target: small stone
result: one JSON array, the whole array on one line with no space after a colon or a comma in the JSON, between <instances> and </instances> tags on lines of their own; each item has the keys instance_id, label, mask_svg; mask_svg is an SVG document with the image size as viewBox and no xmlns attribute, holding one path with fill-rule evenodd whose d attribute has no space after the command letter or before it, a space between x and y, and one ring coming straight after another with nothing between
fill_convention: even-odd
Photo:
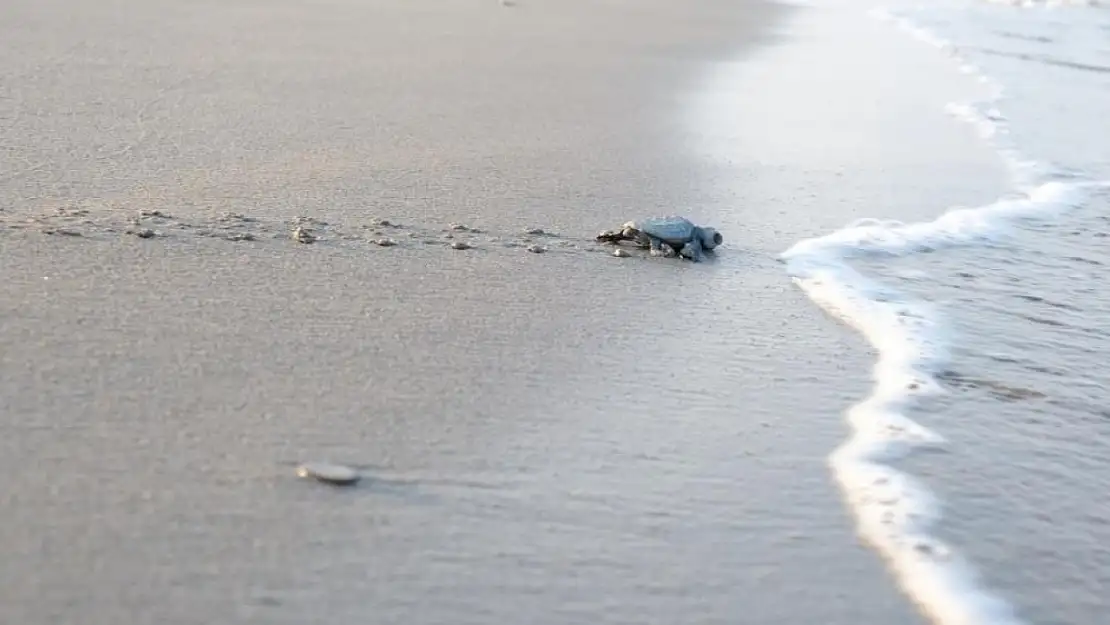
<instances>
[{"instance_id":1,"label":"small stone","mask_svg":"<svg viewBox=\"0 0 1110 625\"><path fill-rule=\"evenodd\" d=\"M48 228L42 231L49 235L59 235L64 236L79 237L83 236L81 232L75 230L64 228Z\"/></svg>"},{"instance_id":2,"label":"small stone","mask_svg":"<svg viewBox=\"0 0 1110 625\"><path fill-rule=\"evenodd\" d=\"M137 237L145 239L154 237L155 233L153 230L146 228L143 229L131 230L130 233Z\"/></svg>"},{"instance_id":3,"label":"small stone","mask_svg":"<svg viewBox=\"0 0 1110 625\"><path fill-rule=\"evenodd\" d=\"M292 234L292 238L298 242L305 244L310 244L316 241L317 237L308 230L302 227L296 227Z\"/></svg>"},{"instance_id":4,"label":"small stone","mask_svg":"<svg viewBox=\"0 0 1110 625\"><path fill-rule=\"evenodd\" d=\"M281 601L275 597L262 596L255 599L255 603L261 606L272 607L277 607L282 605Z\"/></svg>"},{"instance_id":5,"label":"small stone","mask_svg":"<svg viewBox=\"0 0 1110 625\"><path fill-rule=\"evenodd\" d=\"M377 246L388 247L395 246L396 242L392 239L388 238L380 238L373 241Z\"/></svg>"},{"instance_id":6,"label":"small stone","mask_svg":"<svg viewBox=\"0 0 1110 625\"><path fill-rule=\"evenodd\" d=\"M462 224L449 224L448 228L449 230L465 232L476 233L481 233L481 230Z\"/></svg>"},{"instance_id":7,"label":"small stone","mask_svg":"<svg viewBox=\"0 0 1110 625\"><path fill-rule=\"evenodd\" d=\"M621 257L619 258L629 257L630 253L623 249L619 249L614 250L612 255L615 257Z\"/></svg>"},{"instance_id":8,"label":"small stone","mask_svg":"<svg viewBox=\"0 0 1110 625\"><path fill-rule=\"evenodd\" d=\"M540 245L532 245L527 248L529 252L537 254L541 254L547 251L547 249Z\"/></svg>"},{"instance_id":9,"label":"small stone","mask_svg":"<svg viewBox=\"0 0 1110 625\"><path fill-rule=\"evenodd\" d=\"M374 222L376 226L387 227L394 227L394 224L390 220L386 219L379 219Z\"/></svg>"},{"instance_id":10,"label":"small stone","mask_svg":"<svg viewBox=\"0 0 1110 625\"><path fill-rule=\"evenodd\" d=\"M470 244L463 241L456 241L451 244L451 248L457 250L464 250L471 249L472 246Z\"/></svg>"},{"instance_id":11,"label":"small stone","mask_svg":"<svg viewBox=\"0 0 1110 625\"><path fill-rule=\"evenodd\" d=\"M256 237L252 234L248 233L230 233L226 238L231 241L254 241Z\"/></svg>"},{"instance_id":12,"label":"small stone","mask_svg":"<svg viewBox=\"0 0 1110 625\"><path fill-rule=\"evenodd\" d=\"M346 466L324 463L306 463L297 467L297 476L304 478L310 478L329 484L343 486L352 485L358 482L361 477L358 471Z\"/></svg>"},{"instance_id":13,"label":"small stone","mask_svg":"<svg viewBox=\"0 0 1110 625\"><path fill-rule=\"evenodd\" d=\"M534 228L526 231L525 232L526 235L542 236L547 234L544 229L540 228Z\"/></svg>"},{"instance_id":14,"label":"small stone","mask_svg":"<svg viewBox=\"0 0 1110 625\"><path fill-rule=\"evenodd\" d=\"M145 217L160 217L165 218L169 216L158 209L144 209L140 211L140 216Z\"/></svg>"}]
</instances>

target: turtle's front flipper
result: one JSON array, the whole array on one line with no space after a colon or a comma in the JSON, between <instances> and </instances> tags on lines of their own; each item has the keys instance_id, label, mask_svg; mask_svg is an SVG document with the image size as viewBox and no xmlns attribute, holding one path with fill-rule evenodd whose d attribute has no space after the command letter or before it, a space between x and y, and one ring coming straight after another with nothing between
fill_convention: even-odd
<instances>
[{"instance_id":1,"label":"turtle's front flipper","mask_svg":"<svg viewBox=\"0 0 1110 625\"><path fill-rule=\"evenodd\" d=\"M696 237L685 244L680 252L681 256L695 262L701 262L703 258L703 247L700 238Z\"/></svg>"}]
</instances>

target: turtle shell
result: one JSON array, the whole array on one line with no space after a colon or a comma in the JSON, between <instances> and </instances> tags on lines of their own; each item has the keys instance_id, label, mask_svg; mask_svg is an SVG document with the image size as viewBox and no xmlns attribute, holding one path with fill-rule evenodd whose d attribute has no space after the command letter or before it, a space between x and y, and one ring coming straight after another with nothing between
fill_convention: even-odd
<instances>
[{"instance_id":1,"label":"turtle shell","mask_svg":"<svg viewBox=\"0 0 1110 625\"><path fill-rule=\"evenodd\" d=\"M669 244L681 246L692 240L697 227L693 223L683 217L675 216L667 216L647 219L636 223L637 229L646 234L659 239Z\"/></svg>"}]
</instances>

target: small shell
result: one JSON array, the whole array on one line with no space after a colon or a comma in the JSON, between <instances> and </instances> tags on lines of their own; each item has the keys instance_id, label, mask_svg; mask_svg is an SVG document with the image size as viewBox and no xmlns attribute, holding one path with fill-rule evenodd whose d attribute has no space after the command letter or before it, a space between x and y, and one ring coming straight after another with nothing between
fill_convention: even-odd
<instances>
[{"instance_id":1,"label":"small shell","mask_svg":"<svg viewBox=\"0 0 1110 625\"><path fill-rule=\"evenodd\" d=\"M352 485L358 482L361 477L358 471L349 467L325 463L308 463L297 466L297 476L304 478L311 478L329 484L343 486Z\"/></svg>"},{"instance_id":2,"label":"small shell","mask_svg":"<svg viewBox=\"0 0 1110 625\"><path fill-rule=\"evenodd\" d=\"M387 238L380 238L373 241L376 245L384 247L390 247L396 245L396 243L393 239Z\"/></svg>"},{"instance_id":3,"label":"small shell","mask_svg":"<svg viewBox=\"0 0 1110 625\"><path fill-rule=\"evenodd\" d=\"M547 251L547 249L541 245L535 244L527 247L527 251L537 254L541 254Z\"/></svg>"},{"instance_id":4,"label":"small shell","mask_svg":"<svg viewBox=\"0 0 1110 625\"><path fill-rule=\"evenodd\" d=\"M617 248L619 249L614 250L612 255L615 257L625 258L630 256L629 252L623 249Z\"/></svg>"},{"instance_id":5,"label":"small shell","mask_svg":"<svg viewBox=\"0 0 1110 625\"><path fill-rule=\"evenodd\" d=\"M542 236L547 234L545 230L541 228L531 228L533 229L526 230L524 234L538 236Z\"/></svg>"},{"instance_id":6,"label":"small shell","mask_svg":"<svg viewBox=\"0 0 1110 625\"><path fill-rule=\"evenodd\" d=\"M456 241L451 244L452 249L459 250L464 250L471 249L472 246L470 244L463 241Z\"/></svg>"}]
</instances>

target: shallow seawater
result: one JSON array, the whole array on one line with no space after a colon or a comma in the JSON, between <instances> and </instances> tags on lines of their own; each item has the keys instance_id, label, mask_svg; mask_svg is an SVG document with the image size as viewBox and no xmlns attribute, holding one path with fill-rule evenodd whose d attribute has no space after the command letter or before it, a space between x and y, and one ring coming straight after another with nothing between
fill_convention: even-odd
<instances>
[{"instance_id":1,"label":"shallow seawater","mask_svg":"<svg viewBox=\"0 0 1110 625\"><path fill-rule=\"evenodd\" d=\"M924 454L901 465L930 486L945 511L935 530L974 563L984 582L1011 603L1021 617L1031 623L1090 623L1106 610L1106 589L1110 584L1110 506L1102 496L1110 482L1110 394L1105 379L1105 358L1110 349L1110 278L1105 273L1110 257L1103 244L1110 230L1106 217L1110 204L1104 196L1055 223L1013 228L1003 243L921 254L881 266L872 260L859 267L912 300L930 302L949 340L946 360L936 373L945 393L920 404L911 417L945 438L943 454Z\"/></svg>"},{"instance_id":2,"label":"shallow seawater","mask_svg":"<svg viewBox=\"0 0 1110 625\"><path fill-rule=\"evenodd\" d=\"M871 15L933 47L988 90L983 100L952 103L947 110L996 150L1011 174L1012 188L994 203L936 207L937 220L912 223L877 221L898 216L886 215L801 244L787 253L800 284L820 303L862 330L879 352L874 395L851 410L858 436L834 456L833 464L866 536L891 560L909 594L939 623L1094 623L1103 620L1110 604L1110 506L1102 495L1110 484L1110 392L1104 364L1110 349L1110 249L1110 152L1104 139L1110 136L1110 10L1078 3L1000 3L954 0L920 5L892 3ZM914 558L908 544L927 551L932 557ZM934 450L902 456L907 438L913 451Z\"/></svg>"},{"instance_id":3,"label":"shallow seawater","mask_svg":"<svg viewBox=\"0 0 1110 625\"><path fill-rule=\"evenodd\" d=\"M945 529L981 567L984 579L1002 589L1024 618L1036 623L1091 623L1105 617L1110 574L1110 507L1100 495L1110 484L1110 391L1104 375L1106 355L1110 354L1109 277L1110 195L1103 187L1085 190L1076 204L1047 219L1015 223L987 246L922 256L913 263L930 278L907 290L925 293L940 306L953 339L948 367L941 380L951 392L928 420L949 438L953 457L947 462L922 462L921 475L933 481L950 508ZM951 50L999 88L998 98L983 104L996 133L988 137L1012 163L1016 185L1053 179L1066 183L1110 180L1110 156L1104 138L1110 136L1110 123L1104 113L1110 100L1110 10L1088 6L1009 6L985 3L940 3L903 14L950 43Z\"/></svg>"}]
</instances>

